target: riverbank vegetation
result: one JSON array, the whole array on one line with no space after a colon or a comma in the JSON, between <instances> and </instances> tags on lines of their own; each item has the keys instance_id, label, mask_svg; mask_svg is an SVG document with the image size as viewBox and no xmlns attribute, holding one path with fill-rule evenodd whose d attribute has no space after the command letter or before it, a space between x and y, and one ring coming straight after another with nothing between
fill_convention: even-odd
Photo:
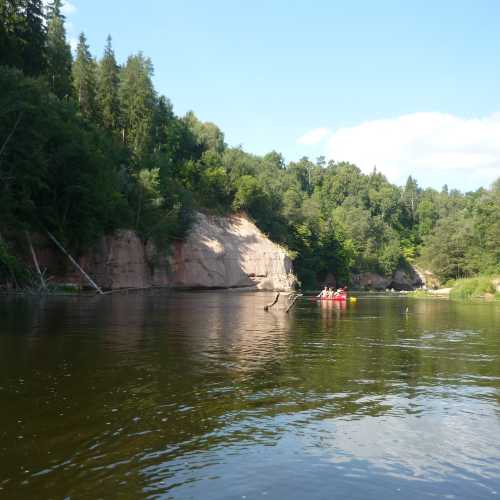
<instances>
[{"instance_id":1,"label":"riverbank vegetation","mask_svg":"<svg viewBox=\"0 0 500 500\"><path fill-rule=\"evenodd\" d=\"M295 259L295 268L301 281L309 287L331 274L344 284L352 272L374 271L389 276L403 262L419 262L443 280L500 272L500 180L490 188L464 194L454 190L422 189L411 176L403 187L395 186L376 170L366 175L351 163L304 158L288 162L275 150L259 157L226 144L223 132L213 123L200 121L193 112L177 117L170 101L153 87L153 64L143 53L132 54L124 61L116 61L111 38L107 39L100 57L93 56L82 32L74 56L66 39L61 0L50 0L45 10L41 0L0 0L0 280L24 280L22 267L14 256L21 245L19 233L52 231L76 255L95 242L100 236L119 228L130 228L163 247L186 234L194 209L221 214L245 210L271 239L287 246Z\"/></svg>"},{"instance_id":2,"label":"riverbank vegetation","mask_svg":"<svg viewBox=\"0 0 500 500\"><path fill-rule=\"evenodd\" d=\"M491 277L479 276L477 277L464 279L460 279L450 283L451 287L450 296L451 299L467 300L477 298L500 298L500 294L497 294L497 288L495 279Z\"/></svg>"}]
</instances>

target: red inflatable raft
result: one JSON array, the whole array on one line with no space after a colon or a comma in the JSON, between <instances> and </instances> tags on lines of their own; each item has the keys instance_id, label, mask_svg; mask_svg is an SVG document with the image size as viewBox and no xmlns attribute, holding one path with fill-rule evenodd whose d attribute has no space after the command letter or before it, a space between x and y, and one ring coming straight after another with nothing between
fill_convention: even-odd
<instances>
[{"instance_id":1,"label":"red inflatable raft","mask_svg":"<svg viewBox=\"0 0 500 500\"><path fill-rule=\"evenodd\" d=\"M315 300L322 301L346 301L347 297L347 295L345 294L342 294L331 297L316 297Z\"/></svg>"}]
</instances>

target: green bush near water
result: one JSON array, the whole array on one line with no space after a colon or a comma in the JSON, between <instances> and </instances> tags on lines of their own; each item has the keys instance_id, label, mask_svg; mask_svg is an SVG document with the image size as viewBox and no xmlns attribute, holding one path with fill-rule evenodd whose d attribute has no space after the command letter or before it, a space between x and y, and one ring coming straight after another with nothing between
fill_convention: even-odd
<instances>
[{"instance_id":1,"label":"green bush near water","mask_svg":"<svg viewBox=\"0 0 500 500\"><path fill-rule=\"evenodd\" d=\"M28 281L29 277L29 272L25 265L11 253L6 243L0 240L0 283L5 283L9 282L12 284L22 284Z\"/></svg>"},{"instance_id":2,"label":"green bush near water","mask_svg":"<svg viewBox=\"0 0 500 500\"><path fill-rule=\"evenodd\" d=\"M496 288L492 281L492 277L478 277L474 278L455 280L450 294L450 298L453 299L465 300L484 297L485 294L495 294L495 298L499 298L499 294L496 292Z\"/></svg>"}]
</instances>

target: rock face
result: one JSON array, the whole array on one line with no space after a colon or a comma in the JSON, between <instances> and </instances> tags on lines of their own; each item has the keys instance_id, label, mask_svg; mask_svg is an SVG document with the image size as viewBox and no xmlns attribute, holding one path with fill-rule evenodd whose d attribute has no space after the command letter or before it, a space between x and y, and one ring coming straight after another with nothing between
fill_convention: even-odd
<instances>
[{"instance_id":1,"label":"rock face","mask_svg":"<svg viewBox=\"0 0 500 500\"><path fill-rule=\"evenodd\" d=\"M146 288L151 286L151 271L147 263L144 245L135 232L131 230L120 230L111 235L103 237L95 247L80 259L80 263L102 288L109 289L132 288Z\"/></svg>"},{"instance_id":2,"label":"rock face","mask_svg":"<svg viewBox=\"0 0 500 500\"><path fill-rule=\"evenodd\" d=\"M135 232L130 230L121 230L110 236L103 237L97 245L80 259L80 263L102 288L110 289L131 288L147 288L153 286L166 286L178 288L218 288L251 287L262 290L291 290L296 282L291 261L284 249L271 241L245 215L236 215L228 217L215 217L197 214L195 223L185 240L174 244L169 256L161 255L151 243L145 246Z\"/></svg>"},{"instance_id":3,"label":"rock face","mask_svg":"<svg viewBox=\"0 0 500 500\"><path fill-rule=\"evenodd\" d=\"M380 274L372 272L365 272L351 275L351 280L353 287L357 289L374 290L380 291L388 289L400 290L413 290L416 288L420 288L424 284L420 275L415 268L405 266L397 269L392 276L384 276Z\"/></svg>"},{"instance_id":4,"label":"rock face","mask_svg":"<svg viewBox=\"0 0 500 500\"><path fill-rule=\"evenodd\" d=\"M290 290L297 280L293 274L291 261L283 248L270 241L249 219L241 215L226 217L211 217L198 213L195 225L186 240L175 245L169 261L170 267L168 278L171 286L183 288L214 288L255 287L262 290Z\"/></svg>"},{"instance_id":5,"label":"rock face","mask_svg":"<svg viewBox=\"0 0 500 500\"><path fill-rule=\"evenodd\" d=\"M404 268L402 267L397 269L394 274L391 281L390 288L392 288L399 291L404 290L409 291L418 288L422 287L423 282L419 274L413 266L409 266Z\"/></svg>"},{"instance_id":6,"label":"rock face","mask_svg":"<svg viewBox=\"0 0 500 500\"><path fill-rule=\"evenodd\" d=\"M389 287L390 282L391 284L391 279L383 276L379 274L372 272L362 272L364 273L355 274L351 275L351 281L353 288L358 289L366 290L366 289L379 291L384 290Z\"/></svg>"},{"instance_id":7,"label":"rock face","mask_svg":"<svg viewBox=\"0 0 500 500\"><path fill-rule=\"evenodd\" d=\"M441 285L440 281L434 273L429 270L421 269L418 267L414 267L415 271L419 276L422 283L422 287L426 289L439 289Z\"/></svg>"}]
</instances>

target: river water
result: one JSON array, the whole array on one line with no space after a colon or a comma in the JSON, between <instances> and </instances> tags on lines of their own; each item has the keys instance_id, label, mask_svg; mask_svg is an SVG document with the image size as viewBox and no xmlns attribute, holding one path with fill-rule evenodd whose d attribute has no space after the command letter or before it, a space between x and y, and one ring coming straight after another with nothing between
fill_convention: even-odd
<instances>
[{"instance_id":1,"label":"river water","mask_svg":"<svg viewBox=\"0 0 500 500\"><path fill-rule=\"evenodd\" d=\"M266 313L262 306L272 300L273 294L232 292L160 293L87 298L54 297L41 301L0 297L0 498L58 498L333 499L500 498L500 304L466 303L361 294L355 305L318 304L302 298L288 316L282 309Z\"/></svg>"}]
</instances>

